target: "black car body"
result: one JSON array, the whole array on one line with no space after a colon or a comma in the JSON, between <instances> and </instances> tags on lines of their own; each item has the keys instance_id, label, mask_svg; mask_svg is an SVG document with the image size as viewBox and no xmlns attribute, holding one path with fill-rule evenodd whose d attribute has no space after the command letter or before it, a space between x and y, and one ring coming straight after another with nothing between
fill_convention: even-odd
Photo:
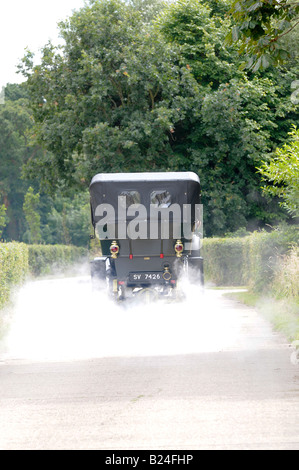
<instances>
[{"instance_id":1,"label":"black car body","mask_svg":"<svg viewBox=\"0 0 299 470\"><path fill-rule=\"evenodd\" d=\"M157 294L174 296L179 281L188 271L194 281L203 284L203 261L200 255L200 242L202 230L200 195L200 182L198 176L191 172L174 172L154 173L134 173L96 174L90 184L91 219L95 234L100 240L102 254L91 261L91 271L93 279L106 279L110 292L120 299L150 290Z\"/></svg>"}]
</instances>

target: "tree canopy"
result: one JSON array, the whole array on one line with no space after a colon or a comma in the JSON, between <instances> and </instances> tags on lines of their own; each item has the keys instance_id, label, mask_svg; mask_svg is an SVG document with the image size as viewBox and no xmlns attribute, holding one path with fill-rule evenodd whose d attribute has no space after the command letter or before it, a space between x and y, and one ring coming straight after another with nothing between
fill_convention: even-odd
<instances>
[{"instance_id":1,"label":"tree canopy","mask_svg":"<svg viewBox=\"0 0 299 470\"><path fill-rule=\"evenodd\" d=\"M299 217L299 131L295 126L290 133L292 140L289 144L284 144L282 148L277 148L273 157L270 161L263 164L259 170L263 177L263 179L267 184L264 189L264 191L272 196L277 196L283 199L282 205L295 217Z\"/></svg>"},{"instance_id":2,"label":"tree canopy","mask_svg":"<svg viewBox=\"0 0 299 470\"><path fill-rule=\"evenodd\" d=\"M37 124L36 131L39 142L44 143L52 155L55 172L45 176L54 187L63 180L68 184L88 184L95 171L128 171L134 167L141 170L168 169L171 165L172 152L171 142L176 124L183 120L191 104L199 100L200 95L197 84L189 70L179 64L177 48L166 43L158 32L144 24L140 13L133 8L117 0L94 2L73 15L67 22L61 23L61 32L66 44L61 52L48 44L43 50L42 64L33 68L28 78L28 83L34 115Z\"/></svg>"},{"instance_id":3,"label":"tree canopy","mask_svg":"<svg viewBox=\"0 0 299 470\"><path fill-rule=\"evenodd\" d=\"M31 127L33 123L32 118L32 113L28 105L28 101L25 97L24 88L13 86L8 86L5 94L6 98L5 103L0 105L0 173L1 177L0 182L0 207L3 203L5 207L6 216L5 225L10 222L8 235L13 238L17 238L23 227L22 218L20 215L22 211L23 198L26 187L24 182L21 178L22 167L36 149L29 149L28 142L27 129ZM18 87L18 94L14 93Z\"/></svg>"},{"instance_id":4,"label":"tree canopy","mask_svg":"<svg viewBox=\"0 0 299 470\"><path fill-rule=\"evenodd\" d=\"M39 194L40 187L39 172L30 174L29 168L34 164L44 173L51 171L51 167L43 166L43 162L50 160L52 156L35 142L33 131L34 121L24 84L8 84L5 90L5 102L0 107L0 238L6 240L16 240L28 242L59 243L73 243L86 246L89 234L89 219L90 213L85 195L70 194L71 199L58 193L52 198L44 193ZM49 185L43 184L43 189L51 189ZM26 165L28 170L23 171ZM68 210L64 211L65 206Z\"/></svg>"},{"instance_id":5,"label":"tree canopy","mask_svg":"<svg viewBox=\"0 0 299 470\"><path fill-rule=\"evenodd\" d=\"M229 43L235 42L240 40L241 44L240 52L245 54L247 61L246 66L254 71L267 67L271 64L280 64L285 62L290 56L289 52L282 39L299 25L299 3L295 1L283 0L233 0L230 12L234 21L234 24L227 37Z\"/></svg>"},{"instance_id":6,"label":"tree canopy","mask_svg":"<svg viewBox=\"0 0 299 470\"><path fill-rule=\"evenodd\" d=\"M25 168L24 175L28 182L38 181L37 190L59 197L51 205L50 216L41 220L44 235L51 239L60 222L71 228L64 211L70 207L66 198L78 194L73 213L82 216L79 200L82 193L82 208L86 203L86 190L93 175L98 172L157 171L194 171L199 174L202 184L206 235L217 235L236 230L241 226L253 228L287 217L286 212L263 194L261 187L262 176L256 169L271 158L272 153L286 142L290 128L298 121L296 102L290 98L293 92L292 86L298 74L298 61L295 54L282 66L269 65L266 71L257 70L254 74L240 68L239 42L233 41L229 45L225 40L234 25L229 12L231 4L228 0L180 0L167 4L145 0L92 0L59 25L64 45L55 48L50 42L44 46L40 63L35 65L33 56L29 50L23 59L22 68L26 81L27 104L30 123L26 137L30 148L40 149L24 160ZM58 236L69 238L66 230Z\"/></svg>"}]
</instances>

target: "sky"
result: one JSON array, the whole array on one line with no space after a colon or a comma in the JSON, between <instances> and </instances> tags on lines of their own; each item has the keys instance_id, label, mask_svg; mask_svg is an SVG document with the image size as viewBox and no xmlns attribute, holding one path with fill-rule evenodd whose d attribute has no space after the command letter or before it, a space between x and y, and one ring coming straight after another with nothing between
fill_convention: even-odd
<instances>
[{"instance_id":1,"label":"sky","mask_svg":"<svg viewBox=\"0 0 299 470\"><path fill-rule=\"evenodd\" d=\"M53 0L49 1L41 0L1 0L0 7L0 88L8 83L19 83L25 80L21 74L16 74L17 66L23 56L24 56L26 47L37 54L40 48L44 46L50 38L56 45L59 41L59 34L57 26L58 22L65 19L71 15L73 10L77 10L84 6L84 0Z\"/></svg>"}]
</instances>

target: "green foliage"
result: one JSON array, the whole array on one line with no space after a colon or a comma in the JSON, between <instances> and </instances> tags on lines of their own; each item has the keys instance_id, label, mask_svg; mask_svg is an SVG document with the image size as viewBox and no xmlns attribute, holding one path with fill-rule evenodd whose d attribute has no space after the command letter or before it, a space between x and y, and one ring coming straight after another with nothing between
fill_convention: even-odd
<instances>
[{"instance_id":1,"label":"green foliage","mask_svg":"<svg viewBox=\"0 0 299 470\"><path fill-rule=\"evenodd\" d=\"M38 207L40 198L40 194L34 194L34 190L30 186L25 196L24 201L23 208L28 228L28 238L30 243L37 243L41 242L41 233L40 220L40 216L38 212Z\"/></svg>"},{"instance_id":2,"label":"green foliage","mask_svg":"<svg viewBox=\"0 0 299 470\"><path fill-rule=\"evenodd\" d=\"M28 98L28 93L26 87L26 83L22 82L24 83L18 84L7 84L5 88L5 97L6 101L15 102L21 99L27 100Z\"/></svg>"},{"instance_id":3,"label":"green foliage","mask_svg":"<svg viewBox=\"0 0 299 470\"><path fill-rule=\"evenodd\" d=\"M4 204L0 205L0 238L2 234L7 221L5 214L7 209L6 208Z\"/></svg>"},{"instance_id":4,"label":"green foliage","mask_svg":"<svg viewBox=\"0 0 299 470\"><path fill-rule=\"evenodd\" d=\"M61 271L71 265L82 260L86 255L86 250L82 248L72 246L56 245L28 245L29 261L29 270L32 275L37 276L51 273L57 271Z\"/></svg>"},{"instance_id":5,"label":"green foliage","mask_svg":"<svg viewBox=\"0 0 299 470\"><path fill-rule=\"evenodd\" d=\"M286 228L278 228L269 233L263 231L254 233L248 238L248 242L245 246L244 259L245 261L243 270L245 283L258 292L266 292L271 286L276 272L283 256L290 252L293 246L299 244L299 232L296 226Z\"/></svg>"},{"instance_id":6,"label":"green foliage","mask_svg":"<svg viewBox=\"0 0 299 470\"><path fill-rule=\"evenodd\" d=\"M290 72L271 73L268 77L249 77L238 71L237 45L227 46L224 39L231 27L227 19L223 20L227 6L226 2L217 2L217 6L222 8L219 14L213 2L208 5L197 0L181 0L170 5L158 19L157 24L170 42L179 46L181 55L180 60L189 67L196 78L204 100L188 113L184 125L180 127L175 135L176 141L173 147L175 154L173 162L178 170L191 169L199 174L203 188L204 224L206 236L222 235L228 231L235 231L242 225L251 230L261 227L266 223L274 223L285 218L283 211L277 210L277 203L262 196L261 188L261 177L256 171L256 167L285 137L283 130L287 122L296 122L296 109L290 98L290 88L294 74Z\"/></svg>"},{"instance_id":7,"label":"green foliage","mask_svg":"<svg viewBox=\"0 0 299 470\"><path fill-rule=\"evenodd\" d=\"M6 208L6 225L3 232L3 238L6 240L18 240L23 241L23 235L26 229L26 225L23 209L24 196L29 186L38 187L38 182L36 179L36 175L32 175L32 180L28 180L23 173L23 166L31 160L39 161L43 153L40 147L35 144L29 136L29 133L33 125L33 117L29 105L27 93L26 84L8 84L5 90L6 99L4 104L0 106L0 173L1 177L0 186L0 206L3 202Z\"/></svg>"},{"instance_id":8,"label":"green foliage","mask_svg":"<svg viewBox=\"0 0 299 470\"><path fill-rule=\"evenodd\" d=\"M165 8L156 23L163 34L170 43L180 45L181 61L189 68L200 85L209 85L215 88L221 84L239 75L237 66L238 60L238 54L235 47L225 45L225 38L228 33L230 24L225 13L227 6L226 2L222 1L207 3L198 0L179 0L173 3L170 3L168 8Z\"/></svg>"},{"instance_id":9,"label":"green foliage","mask_svg":"<svg viewBox=\"0 0 299 470\"><path fill-rule=\"evenodd\" d=\"M42 229L42 235L43 243L48 244L61 244L65 245L70 244L77 246L87 247L88 245L91 225L90 216L90 207L89 194L88 191L77 194L74 194L73 198L67 198L57 194L54 200L47 198L45 205L44 212L47 212Z\"/></svg>"},{"instance_id":10,"label":"green foliage","mask_svg":"<svg viewBox=\"0 0 299 470\"><path fill-rule=\"evenodd\" d=\"M224 286L230 286L234 285L241 286L244 282L242 277L243 267L243 249L246 239L244 238L205 238L203 243L202 254L204 261L204 266L205 278L207 282L211 281L217 285Z\"/></svg>"},{"instance_id":11,"label":"green foliage","mask_svg":"<svg viewBox=\"0 0 299 470\"><path fill-rule=\"evenodd\" d=\"M164 9L165 5L163 0L129 0L128 3L130 5L141 14L142 18L145 23L149 23Z\"/></svg>"},{"instance_id":12,"label":"green foliage","mask_svg":"<svg viewBox=\"0 0 299 470\"><path fill-rule=\"evenodd\" d=\"M82 262L82 260L86 258L87 254L85 249L72 246L64 246L56 245L52 246L38 245L27 245L23 243L11 242L13 243L0 243L0 310L9 301L13 288L25 281L28 275L38 276L51 273L55 270L62 271L78 262Z\"/></svg>"},{"instance_id":13,"label":"green foliage","mask_svg":"<svg viewBox=\"0 0 299 470\"><path fill-rule=\"evenodd\" d=\"M273 186L267 185L264 189L264 191L272 196L276 196L283 198L284 202L282 204L289 212L295 216L299 216L299 131L295 128L289 133L291 136L293 141L289 144L284 144L283 148L278 148L270 162L265 163L259 170L263 177L263 181L272 182Z\"/></svg>"},{"instance_id":14,"label":"green foliage","mask_svg":"<svg viewBox=\"0 0 299 470\"><path fill-rule=\"evenodd\" d=\"M285 267L285 256L289 256L293 249L299 245L299 232L297 227L280 227L270 232L255 232L248 236L241 238L215 238L205 239L203 245L203 252L205 272L205 278L213 282L217 285L224 285L228 286L235 285L246 285L250 287L252 291L257 292L270 293L272 289L274 290L274 280L278 284L277 275L283 264Z\"/></svg>"},{"instance_id":15,"label":"green foliage","mask_svg":"<svg viewBox=\"0 0 299 470\"><path fill-rule=\"evenodd\" d=\"M44 47L40 65L34 66L32 55L29 51L23 61L23 72L27 78L26 87L35 124L30 133L45 150L26 162L25 178L38 179L41 192L51 193L53 200L42 220L43 239L48 243L74 243L66 209L68 202L58 208L54 196L59 188L63 197L73 197L74 191L85 190L94 174L100 172L158 171L194 171L199 174L203 187L204 225L206 236L221 235L243 226L250 230L287 219L288 215L276 202L262 194L261 175L255 171L275 148L285 142L286 131L298 118L295 105L290 98L292 85L297 73L296 59L289 68L271 69L254 77L239 70L238 44L226 45L224 39L232 26L227 14L230 2L223 0L204 2L197 0L184 0L164 5L162 11L160 1L155 2L146 16L148 0L105 0L91 2L59 26L66 44L60 49L48 44ZM82 223L85 209L82 204Z\"/></svg>"},{"instance_id":16,"label":"green foliage","mask_svg":"<svg viewBox=\"0 0 299 470\"><path fill-rule=\"evenodd\" d=\"M28 87L36 124L35 133L51 153L51 170L41 177L49 182L55 188L62 181L68 185L87 186L96 171L127 171L137 168L141 170L167 169L171 164L173 153L171 144L175 127L185 116L187 111L200 97L197 85L189 70L179 65L177 48L166 43L158 32L143 23L142 15L132 7L118 0L106 0L102 2L95 2L76 13L66 22L59 24L65 43L62 53L51 45L44 47L41 65L34 67L28 74ZM24 60L30 68L30 56Z\"/></svg>"},{"instance_id":17,"label":"green foliage","mask_svg":"<svg viewBox=\"0 0 299 470\"><path fill-rule=\"evenodd\" d=\"M295 299L299 302L299 246L294 246L288 254L283 257L274 276L273 283L273 291L278 298L291 298Z\"/></svg>"},{"instance_id":18,"label":"green foliage","mask_svg":"<svg viewBox=\"0 0 299 470\"><path fill-rule=\"evenodd\" d=\"M298 3L285 0L234 0L230 12L234 21L234 25L227 37L227 41L231 44L240 41L241 45L240 52L245 53L247 62L243 65L255 72L260 69L266 69L269 65L284 63L289 57L288 51L281 42L281 38L292 31L299 23L299 7Z\"/></svg>"},{"instance_id":19,"label":"green foliage","mask_svg":"<svg viewBox=\"0 0 299 470\"><path fill-rule=\"evenodd\" d=\"M274 291L265 296L261 296L260 294L249 291L244 292L240 291L225 293L225 296L241 302L247 305L255 308L272 324L275 329L279 331L292 342L299 339L299 310L298 297L288 296L284 296L280 298L277 298ZM297 269L297 277L299 272Z\"/></svg>"},{"instance_id":20,"label":"green foliage","mask_svg":"<svg viewBox=\"0 0 299 470\"><path fill-rule=\"evenodd\" d=\"M279 217L275 204L271 207L261 194L261 177L256 171L256 167L267 155L271 148L270 135L276 128L272 109L276 102L275 93L275 88L269 79L255 79L251 81L244 79L242 80L232 80L214 91L206 94L202 107L199 119L192 134L187 137L189 145L188 152L190 156L191 168L200 174L203 190L203 202L205 209L205 228L207 236L226 233L228 231L236 231L241 225L253 229L263 224Z\"/></svg>"},{"instance_id":21,"label":"green foliage","mask_svg":"<svg viewBox=\"0 0 299 470\"><path fill-rule=\"evenodd\" d=\"M10 84L5 88L6 101L0 108L0 172L1 176L0 187L0 237L7 241L14 240L23 241L27 243L40 242L47 244L73 244L81 246L87 246L89 233L90 213L86 193L80 193L64 188L63 194L54 194L52 198L45 194L51 192L50 180L47 176L50 171L55 180L58 176L50 153L43 150L33 142L30 136L34 122L28 101L26 83L20 85ZM29 187L34 188L34 194L40 188L39 192L40 196L29 193L26 197L27 203L25 203L28 221L23 210L24 199ZM38 218L40 218L41 238L38 226Z\"/></svg>"},{"instance_id":22,"label":"green foliage","mask_svg":"<svg viewBox=\"0 0 299 470\"><path fill-rule=\"evenodd\" d=\"M27 148L27 138L26 133L27 129L32 123L31 118L31 114L28 108L28 103L23 97L15 101L6 100L0 107L0 173L1 177L0 184L0 203L4 203L7 211L8 226L4 233L6 235L11 235L17 238L22 230L22 215L21 217L23 196L26 189L26 183L21 180L21 168L24 162L28 159L30 154ZM13 93L9 91L8 96Z\"/></svg>"},{"instance_id":23,"label":"green foliage","mask_svg":"<svg viewBox=\"0 0 299 470\"><path fill-rule=\"evenodd\" d=\"M2 308L9 299L12 288L24 281L28 273L28 250L26 244L14 243L5 244L0 242L0 308Z\"/></svg>"}]
</instances>

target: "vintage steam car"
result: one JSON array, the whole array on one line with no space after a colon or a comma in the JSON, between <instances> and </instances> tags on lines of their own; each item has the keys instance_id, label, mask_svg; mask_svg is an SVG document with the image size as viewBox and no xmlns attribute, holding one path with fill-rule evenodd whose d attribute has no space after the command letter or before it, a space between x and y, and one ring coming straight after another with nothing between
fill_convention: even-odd
<instances>
[{"instance_id":1,"label":"vintage steam car","mask_svg":"<svg viewBox=\"0 0 299 470\"><path fill-rule=\"evenodd\" d=\"M102 254L91 261L91 273L93 280L106 280L109 290L117 299L122 300L127 297L144 294L148 297L160 295L176 298L178 283L187 274L192 281L203 284L203 260L200 254L202 226L202 214L200 200L200 181L197 175L191 172L155 172L151 173L130 173L98 174L93 177L90 187L91 218L95 236L100 240Z\"/></svg>"}]
</instances>

